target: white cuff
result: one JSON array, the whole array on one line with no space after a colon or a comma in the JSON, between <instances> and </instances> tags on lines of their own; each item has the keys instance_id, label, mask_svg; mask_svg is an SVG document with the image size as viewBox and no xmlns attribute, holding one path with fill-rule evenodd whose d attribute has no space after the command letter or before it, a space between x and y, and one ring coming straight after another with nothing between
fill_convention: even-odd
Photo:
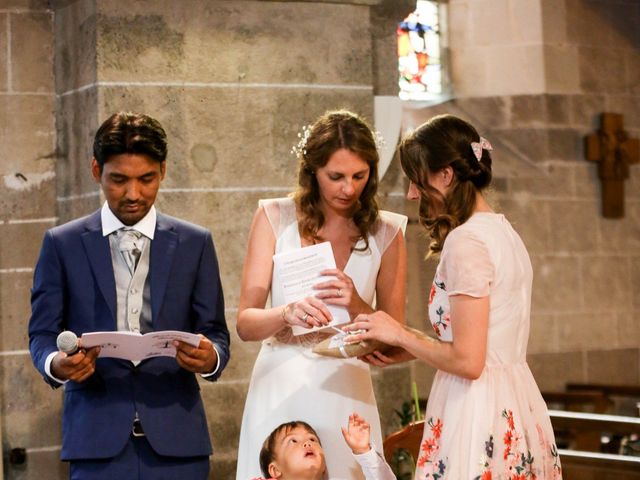
<instances>
[{"instance_id":1,"label":"white cuff","mask_svg":"<svg viewBox=\"0 0 640 480\"><path fill-rule=\"evenodd\" d=\"M44 366L46 374L53 380L62 385L68 382L68 380L61 380L52 375L51 370L51 364L54 357L59 353L58 351L54 351L48 355L45 361L45 366Z\"/></svg>"},{"instance_id":2,"label":"white cuff","mask_svg":"<svg viewBox=\"0 0 640 480\"><path fill-rule=\"evenodd\" d=\"M200 374L202 378L207 378L217 373L218 370L220 366L220 356L218 350L213 342L212 343L213 347L216 353L217 363L213 371L209 373L204 374Z\"/></svg>"}]
</instances>

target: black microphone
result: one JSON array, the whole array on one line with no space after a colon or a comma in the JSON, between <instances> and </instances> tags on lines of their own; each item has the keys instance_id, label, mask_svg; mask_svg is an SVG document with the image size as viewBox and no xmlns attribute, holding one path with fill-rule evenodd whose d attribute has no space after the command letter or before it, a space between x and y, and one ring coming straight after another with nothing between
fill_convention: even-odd
<instances>
[{"instance_id":1,"label":"black microphone","mask_svg":"<svg viewBox=\"0 0 640 480\"><path fill-rule=\"evenodd\" d=\"M71 331L63 331L58 335L56 343L59 350L65 353L69 356L73 355L79 351L78 339L75 333Z\"/></svg>"}]
</instances>

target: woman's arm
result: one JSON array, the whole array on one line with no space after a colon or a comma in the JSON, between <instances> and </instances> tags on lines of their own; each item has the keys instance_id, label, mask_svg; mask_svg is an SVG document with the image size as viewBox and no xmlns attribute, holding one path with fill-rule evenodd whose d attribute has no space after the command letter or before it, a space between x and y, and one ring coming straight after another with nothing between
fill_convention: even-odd
<instances>
[{"instance_id":1,"label":"woman's arm","mask_svg":"<svg viewBox=\"0 0 640 480\"><path fill-rule=\"evenodd\" d=\"M375 339L406 350L408 353L440 370L471 380L476 379L481 375L485 365L489 310L489 296L478 298L465 295L449 296L451 311L451 326L454 341L450 342L442 342L414 329L405 327L384 312L379 311L372 314L359 316L353 324L345 327L346 332L362 329L364 333L353 334L349 341L354 343L362 340Z\"/></svg>"},{"instance_id":2,"label":"woman's arm","mask_svg":"<svg viewBox=\"0 0 640 480\"><path fill-rule=\"evenodd\" d=\"M407 272L407 256L403 233L400 229L397 234L382 256L380 268L376 284L376 310L382 310L401 323L405 323L406 282Z\"/></svg>"},{"instance_id":3,"label":"woman's arm","mask_svg":"<svg viewBox=\"0 0 640 480\"><path fill-rule=\"evenodd\" d=\"M236 330L242 340L260 340L270 337L284 327L285 323L282 317L282 307L264 309L271 288L272 270L273 266L272 257L274 253L276 239L263 208L259 208L254 215L250 231L246 255L244 263L241 284L237 323Z\"/></svg>"}]
</instances>

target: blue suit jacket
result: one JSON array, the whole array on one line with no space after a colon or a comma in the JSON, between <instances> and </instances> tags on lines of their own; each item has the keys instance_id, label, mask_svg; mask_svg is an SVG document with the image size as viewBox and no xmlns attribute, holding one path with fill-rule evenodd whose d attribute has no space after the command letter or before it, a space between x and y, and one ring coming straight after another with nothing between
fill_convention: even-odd
<instances>
[{"instance_id":1,"label":"blue suit jacket","mask_svg":"<svg viewBox=\"0 0 640 480\"><path fill-rule=\"evenodd\" d=\"M178 366L175 358L159 357L144 361L136 367L130 362L111 358L98 358L95 373L84 383L69 382L65 383L62 460L114 457L121 451L130 436L134 415L137 410L150 445L159 454L179 457L209 455L212 451L205 414L196 376ZM29 325L30 352L35 365L50 385L60 386L46 375L44 365L48 354L57 351L56 337L65 328L81 336L84 332L116 330L116 289L108 237L102 236L100 210L88 216L51 229L46 233L34 276L32 295L32 314ZM224 315L224 302L217 261L211 235L206 229L158 213L154 239L151 243L149 276L151 297L152 325L154 330L179 330L203 334L214 343L219 353L220 367L215 375L207 379L215 380L227 364L229 357L229 336Z\"/></svg>"}]
</instances>

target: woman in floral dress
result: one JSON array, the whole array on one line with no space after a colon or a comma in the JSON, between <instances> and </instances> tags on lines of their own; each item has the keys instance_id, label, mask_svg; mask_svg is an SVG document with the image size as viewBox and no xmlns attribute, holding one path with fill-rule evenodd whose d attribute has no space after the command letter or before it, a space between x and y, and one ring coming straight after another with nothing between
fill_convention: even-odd
<instances>
[{"instance_id":1,"label":"woman in floral dress","mask_svg":"<svg viewBox=\"0 0 640 480\"><path fill-rule=\"evenodd\" d=\"M402 167L410 182L407 198L420 202L419 218L431 236L430 254L439 254L439 262L429 297L429 317L438 338L434 339L414 330L403 327L383 312L361 315L347 329L365 331L353 334L352 341L377 339L397 347L384 354L376 352L367 358L370 363L380 366L416 358L437 368L425 415L425 427L415 479L486 480L561 479L561 468L547 408L526 362L526 349L529 331L532 277L531 263L523 242L504 216L493 211L482 194L491 182L491 145L468 123L454 116L446 115L432 118L403 140L399 150Z\"/></svg>"}]
</instances>

